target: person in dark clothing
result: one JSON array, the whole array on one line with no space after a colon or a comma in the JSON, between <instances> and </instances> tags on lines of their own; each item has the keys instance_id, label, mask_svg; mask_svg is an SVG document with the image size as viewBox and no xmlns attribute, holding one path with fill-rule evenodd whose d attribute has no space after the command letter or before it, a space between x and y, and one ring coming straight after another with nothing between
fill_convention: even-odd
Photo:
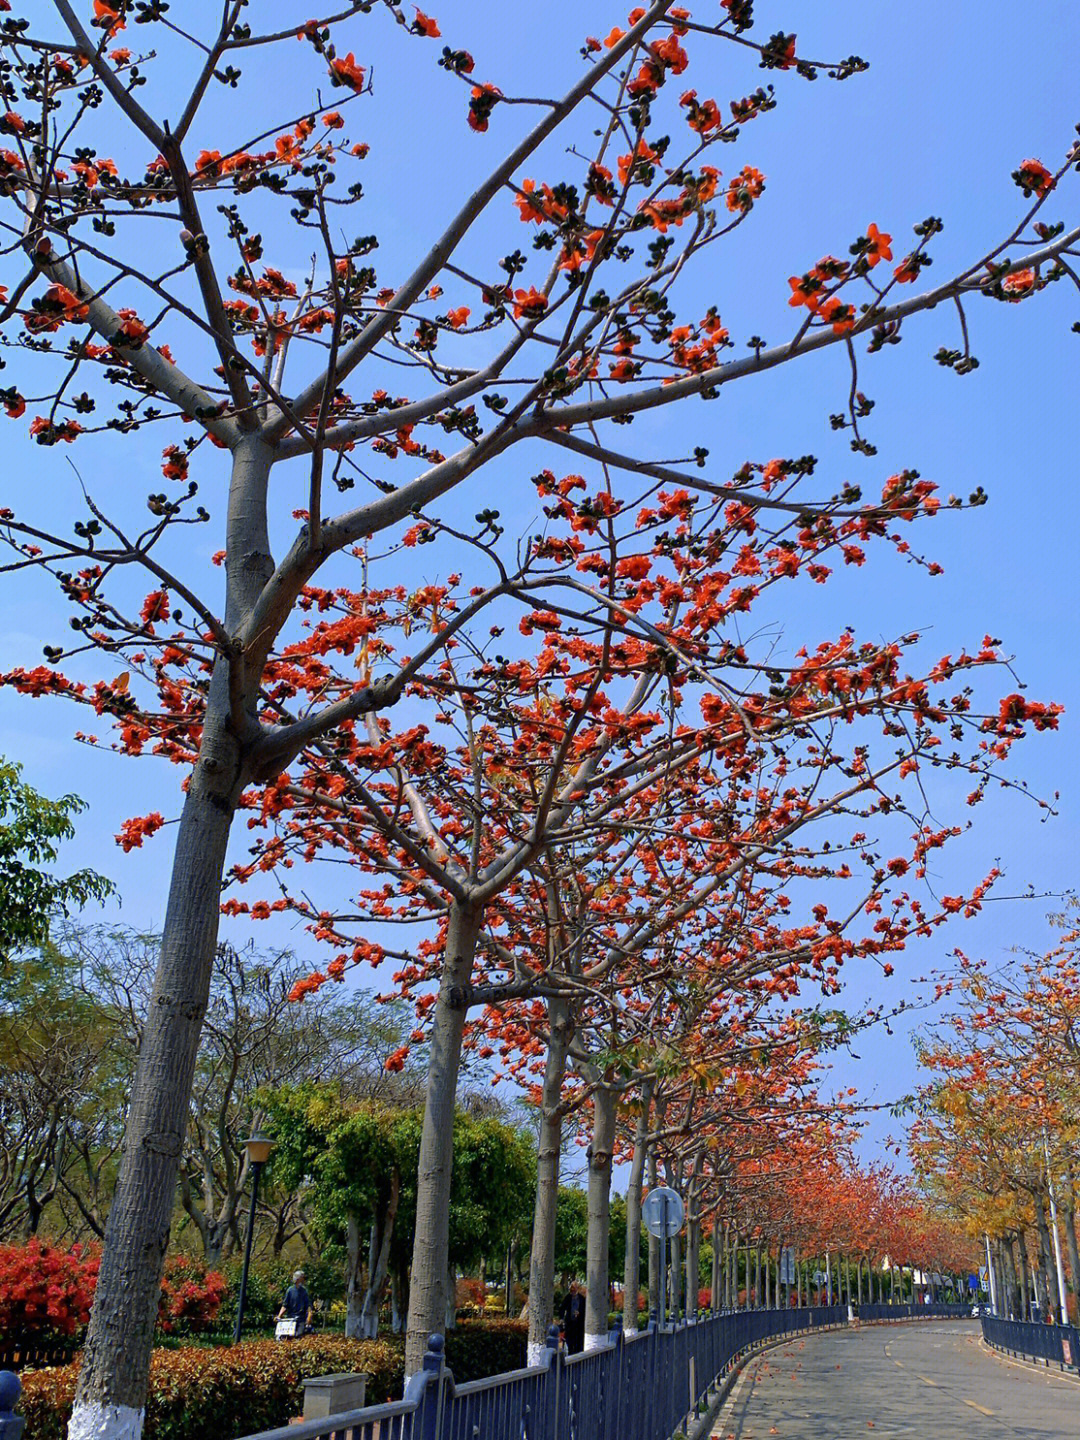
<instances>
[{"instance_id":1,"label":"person in dark clothing","mask_svg":"<svg viewBox=\"0 0 1080 1440\"><path fill-rule=\"evenodd\" d=\"M299 1322L296 1333L302 1336L306 1331L311 1309L310 1297L304 1285L305 1276L303 1271L299 1270L293 1274L293 1282L286 1292L283 1304L278 1313L278 1319L291 1319Z\"/></svg>"},{"instance_id":2,"label":"person in dark clothing","mask_svg":"<svg viewBox=\"0 0 1080 1440\"><path fill-rule=\"evenodd\" d=\"M586 1302L579 1283L574 1280L562 1305L561 1316L568 1354L576 1354L582 1352L584 1345L584 1331Z\"/></svg>"}]
</instances>

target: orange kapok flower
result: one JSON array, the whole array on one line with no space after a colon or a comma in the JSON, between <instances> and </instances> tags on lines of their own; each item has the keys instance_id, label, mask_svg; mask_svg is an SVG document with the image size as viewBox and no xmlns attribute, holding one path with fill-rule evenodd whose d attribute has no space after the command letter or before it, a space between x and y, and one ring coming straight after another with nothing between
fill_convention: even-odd
<instances>
[{"instance_id":1,"label":"orange kapok flower","mask_svg":"<svg viewBox=\"0 0 1080 1440\"><path fill-rule=\"evenodd\" d=\"M1019 300L1028 294L1034 289L1036 276L1033 269L1029 268L1013 272L1002 279L1002 291L1010 300Z\"/></svg>"},{"instance_id":2,"label":"orange kapok flower","mask_svg":"<svg viewBox=\"0 0 1080 1440\"><path fill-rule=\"evenodd\" d=\"M548 298L534 287L530 287L528 291L521 289L514 291L514 314L516 318L537 318L544 313L548 305Z\"/></svg>"},{"instance_id":3,"label":"orange kapok flower","mask_svg":"<svg viewBox=\"0 0 1080 1440\"><path fill-rule=\"evenodd\" d=\"M126 27L126 22L113 5L103 0L94 0L93 8L94 12L94 24L107 30L109 36Z\"/></svg>"},{"instance_id":4,"label":"orange kapok flower","mask_svg":"<svg viewBox=\"0 0 1080 1440\"><path fill-rule=\"evenodd\" d=\"M1054 187L1055 182L1051 174L1043 164L1036 159L1026 159L1014 173L1012 177L1026 197L1034 194L1041 197Z\"/></svg>"},{"instance_id":5,"label":"orange kapok flower","mask_svg":"<svg viewBox=\"0 0 1080 1440\"><path fill-rule=\"evenodd\" d=\"M841 300L838 296L833 295L821 304L817 312L823 320L831 324L835 334L840 335L850 332L854 327L856 316L854 306Z\"/></svg>"},{"instance_id":6,"label":"orange kapok flower","mask_svg":"<svg viewBox=\"0 0 1080 1440\"><path fill-rule=\"evenodd\" d=\"M364 84L365 70L356 63L354 53L350 52L346 57L337 57L331 63L330 70L332 82L336 85L346 86L356 91L362 90Z\"/></svg>"},{"instance_id":7,"label":"orange kapok flower","mask_svg":"<svg viewBox=\"0 0 1080 1440\"><path fill-rule=\"evenodd\" d=\"M872 222L867 229L866 238L869 242L866 252L867 263L873 268L883 259L887 261L892 259L891 240L891 235L880 232L878 226Z\"/></svg>"},{"instance_id":8,"label":"orange kapok flower","mask_svg":"<svg viewBox=\"0 0 1080 1440\"><path fill-rule=\"evenodd\" d=\"M414 7L416 12L416 18L412 27L414 32L431 38L440 38L441 32L435 19L424 14L418 7Z\"/></svg>"}]
</instances>

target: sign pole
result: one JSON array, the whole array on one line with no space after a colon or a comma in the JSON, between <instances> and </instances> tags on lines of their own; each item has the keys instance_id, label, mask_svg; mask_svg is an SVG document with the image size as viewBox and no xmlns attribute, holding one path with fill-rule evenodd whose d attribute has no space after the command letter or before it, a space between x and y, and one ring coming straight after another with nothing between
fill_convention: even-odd
<instances>
[{"instance_id":1,"label":"sign pole","mask_svg":"<svg viewBox=\"0 0 1080 1440\"><path fill-rule=\"evenodd\" d=\"M669 1276L668 1198L665 1192L662 1198L662 1220L663 1248L661 1321L662 1328L667 1322L667 1311Z\"/></svg>"}]
</instances>

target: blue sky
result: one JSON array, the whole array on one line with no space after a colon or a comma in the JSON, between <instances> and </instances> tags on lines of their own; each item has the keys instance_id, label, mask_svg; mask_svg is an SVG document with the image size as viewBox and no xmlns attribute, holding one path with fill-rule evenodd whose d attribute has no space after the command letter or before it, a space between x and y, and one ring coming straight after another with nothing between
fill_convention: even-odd
<instances>
[{"instance_id":1,"label":"blue sky","mask_svg":"<svg viewBox=\"0 0 1080 1440\"><path fill-rule=\"evenodd\" d=\"M1076 410L1079 296L1061 285L1018 307L973 302L969 314L980 369L963 379L933 364L934 350L957 343L954 313L918 317L901 345L863 363L861 386L877 403L867 431L880 452L872 460L850 455L846 434L830 432L827 416L843 407L849 377L838 349L742 382L691 419L724 475L749 458L816 453L829 491L848 478L867 485L908 466L964 496L981 484L991 499L981 510L941 516L920 531L921 548L946 568L938 580L888 554L800 595L794 612L775 614L790 650L853 624L868 638L928 627L935 653L956 652L990 634L1000 638L1032 695L1067 706L1059 733L1024 742L1012 767L1043 798L1061 791L1054 820L1016 795L993 796L975 815L977 824L937 880L951 893L998 861L1006 871L1000 895L1062 890L1074 885L1080 811L1077 757L1078 476ZM1023 203L1009 173L1031 155L1054 169L1072 141L1080 114L1074 77L1080 17L1075 4L1046 1L1028 21L1002 0L912 12L893 5L757 2L755 36L797 30L800 53L826 59L860 53L872 68L841 85L759 72L749 54L721 45L694 65L694 86L724 101L774 79L782 103L716 161L728 172L750 163L767 175L767 192L748 222L688 280L686 294L715 301L738 346L753 332L775 342L793 332L786 280L826 253L839 253L874 220L904 253L912 225L932 214L945 220L927 279L936 281L981 256L1020 218ZM355 229L380 234L380 278L401 279L460 198L502 154L524 121L521 111L498 110L485 137L467 129L463 91L435 63L444 42L474 53L477 79L493 81L508 93L557 94L580 73L579 44L626 18L622 6L600 3L510 7L483 0L431 1L445 40L409 41L378 14L341 28L337 47L373 69L373 94L351 107L350 134L371 142ZM124 760L71 743L84 717L56 702L25 700L0 689L0 752L23 763L28 780L49 794L75 790L90 806L64 856L69 867L90 863L114 878L124 902L116 917L134 925L157 926L163 914L172 831L125 856L111 839L131 813L179 812L178 772L157 762ZM69 457L93 492L121 505L153 488L161 437L41 449L25 440L21 425L5 422L2 500L30 513L39 505L73 510L77 484ZM889 989L853 975L851 997L886 998L945 959L952 945L995 960L1015 944L1042 947L1049 902L1000 900L907 955ZM67 611L48 584L0 577L0 667L39 664L41 648L66 628ZM882 1100L912 1084L910 1049L902 1028L856 1046L863 1059L838 1061L836 1080ZM288 44L252 62L252 95L287 93L308 51ZM645 453L662 456L684 449L686 418L681 409L634 425L633 441ZM190 150L243 138L221 129L228 96L215 95ZM505 252L526 239L508 199L494 206L489 232ZM527 526L534 500L504 474L504 518ZM1046 217L1076 224L1080 177L1072 176ZM172 71L140 94L163 113L176 106ZM538 179L560 179L561 141L528 171ZM296 6L279 1L257 7L270 24L296 21ZM273 937L309 949L304 933L280 930ZM707 19L715 0L691 8ZM208 555L221 542L197 536ZM10 261L3 282L19 279Z\"/></svg>"}]
</instances>

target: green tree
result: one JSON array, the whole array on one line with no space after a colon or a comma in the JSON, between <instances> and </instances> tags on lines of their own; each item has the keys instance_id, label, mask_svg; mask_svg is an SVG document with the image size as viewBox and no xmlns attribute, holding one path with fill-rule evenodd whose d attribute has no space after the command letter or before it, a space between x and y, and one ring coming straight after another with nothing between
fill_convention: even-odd
<instances>
[{"instance_id":1,"label":"green tree","mask_svg":"<svg viewBox=\"0 0 1080 1440\"><path fill-rule=\"evenodd\" d=\"M409 1079L385 1070L385 1059L401 1044L405 1028L400 1006L373 1007L367 994L331 984L299 1005L291 1001L292 990L307 968L289 951L258 950L251 943L242 947L218 946L184 1140L178 1194L183 1224L197 1232L205 1261L215 1265L239 1246L243 1200L250 1184L243 1139L264 1124L260 1093L305 1081L334 1083L340 1091L356 1097L390 1095L416 1103ZM149 1005L160 937L121 926L65 927L57 942L77 958L85 990L102 1008L117 1050L132 1075ZM307 1219L294 1192L269 1184L261 1188L260 1232L275 1255L305 1227Z\"/></svg>"},{"instance_id":2,"label":"green tree","mask_svg":"<svg viewBox=\"0 0 1080 1440\"><path fill-rule=\"evenodd\" d=\"M564 1290L572 1278L586 1274L588 1217L586 1192L575 1187L559 1186L556 1219L556 1270L560 1277L560 1284Z\"/></svg>"},{"instance_id":3,"label":"green tree","mask_svg":"<svg viewBox=\"0 0 1080 1440\"><path fill-rule=\"evenodd\" d=\"M350 1100L329 1085L299 1085L265 1095L268 1124L277 1141L270 1172L277 1183L305 1193L320 1237L346 1245L347 1333L365 1338L377 1336L379 1304L392 1273L404 1281L413 1238L422 1114L420 1106L394 1106L381 1099ZM450 1223L451 1266L476 1267L489 1258L503 1256L508 1246L524 1241L534 1201L535 1161L529 1137L493 1115L476 1115L460 1109L455 1118L455 1154Z\"/></svg>"},{"instance_id":4,"label":"green tree","mask_svg":"<svg viewBox=\"0 0 1080 1440\"><path fill-rule=\"evenodd\" d=\"M102 1001L81 988L78 962L69 954L47 941L39 950L21 950L18 964L0 968L0 1211L0 1238L34 1235L43 1229L72 1238L104 1234L104 1216L115 1178L131 1069L112 1040L112 1018Z\"/></svg>"},{"instance_id":5,"label":"green tree","mask_svg":"<svg viewBox=\"0 0 1080 1440\"><path fill-rule=\"evenodd\" d=\"M75 836L72 817L85 809L84 802L72 793L51 801L21 780L21 766L0 758L0 965L16 951L43 945L48 937L50 922L58 912L65 914L94 900L102 900L114 891L110 882L91 869L82 869L63 879L42 868L55 864L60 843Z\"/></svg>"}]
</instances>

